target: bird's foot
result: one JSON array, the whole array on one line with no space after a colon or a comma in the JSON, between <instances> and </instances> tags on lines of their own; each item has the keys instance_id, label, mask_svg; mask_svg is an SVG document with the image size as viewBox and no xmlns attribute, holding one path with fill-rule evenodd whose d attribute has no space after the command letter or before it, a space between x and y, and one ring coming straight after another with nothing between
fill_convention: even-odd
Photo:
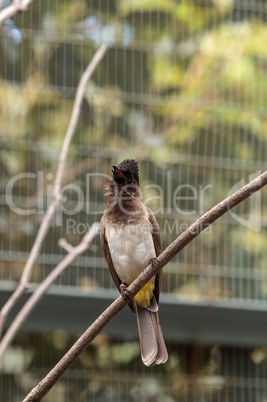
<instances>
[{"instance_id":1,"label":"bird's foot","mask_svg":"<svg viewBox=\"0 0 267 402\"><path fill-rule=\"evenodd\" d=\"M123 282L120 286L120 293L121 295L128 304L131 300L132 302L131 291L130 293L127 287Z\"/></svg>"},{"instance_id":2,"label":"bird's foot","mask_svg":"<svg viewBox=\"0 0 267 402\"><path fill-rule=\"evenodd\" d=\"M154 257L150 259L149 263L153 268L157 268L158 266L158 261L156 257Z\"/></svg>"}]
</instances>

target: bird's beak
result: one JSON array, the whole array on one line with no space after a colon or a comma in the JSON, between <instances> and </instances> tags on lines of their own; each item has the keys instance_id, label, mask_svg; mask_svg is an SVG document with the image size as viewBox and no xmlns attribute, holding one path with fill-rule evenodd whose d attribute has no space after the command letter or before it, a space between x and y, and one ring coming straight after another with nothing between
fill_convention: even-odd
<instances>
[{"instance_id":1,"label":"bird's beak","mask_svg":"<svg viewBox=\"0 0 267 402\"><path fill-rule=\"evenodd\" d=\"M116 165L112 165L113 170L112 172L115 179L117 178L121 178L121 176L124 180L125 178L125 176Z\"/></svg>"}]
</instances>

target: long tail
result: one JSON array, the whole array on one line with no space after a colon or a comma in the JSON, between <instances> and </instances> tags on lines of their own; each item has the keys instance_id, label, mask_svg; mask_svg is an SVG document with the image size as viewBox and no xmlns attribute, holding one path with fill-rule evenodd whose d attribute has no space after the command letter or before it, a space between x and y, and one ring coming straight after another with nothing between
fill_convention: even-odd
<instances>
[{"instance_id":1,"label":"long tail","mask_svg":"<svg viewBox=\"0 0 267 402\"><path fill-rule=\"evenodd\" d=\"M158 307L155 298L149 309L145 309L140 307L135 303L134 304L137 320L142 360L145 365L148 366L164 363L168 360L168 353L166 348L165 343L159 322L158 313Z\"/></svg>"}]
</instances>

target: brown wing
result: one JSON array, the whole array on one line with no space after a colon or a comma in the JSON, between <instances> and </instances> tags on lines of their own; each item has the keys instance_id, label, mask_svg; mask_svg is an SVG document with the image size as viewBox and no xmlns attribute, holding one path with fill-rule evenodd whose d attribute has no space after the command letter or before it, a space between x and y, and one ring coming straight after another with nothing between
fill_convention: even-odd
<instances>
[{"instance_id":1,"label":"brown wing","mask_svg":"<svg viewBox=\"0 0 267 402\"><path fill-rule=\"evenodd\" d=\"M152 235L156 254L157 257L161 252L161 240L160 236L159 227L156 219L153 212L148 208L147 208L149 215L149 220L152 226ZM159 297L161 289L162 281L162 271L160 271L156 276L155 281L155 285L154 294L158 303Z\"/></svg>"},{"instance_id":2,"label":"brown wing","mask_svg":"<svg viewBox=\"0 0 267 402\"><path fill-rule=\"evenodd\" d=\"M100 236L101 244L104 254L108 267L115 284L119 291L120 291L120 286L122 282L118 276L114 268L113 263L110 252L108 243L105 236L105 226L104 221L105 223L104 216L101 218L100 225ZM128 304L134 313L134 311L133 302L131 302Z\"/></svg>"}]
</instances>

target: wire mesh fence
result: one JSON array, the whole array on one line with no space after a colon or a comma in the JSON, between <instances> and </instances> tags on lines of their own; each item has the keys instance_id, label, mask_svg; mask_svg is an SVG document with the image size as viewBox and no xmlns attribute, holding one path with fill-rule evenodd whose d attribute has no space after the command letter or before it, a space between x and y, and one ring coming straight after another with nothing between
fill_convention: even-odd
<instances>
[{"instance_id":1,"label":"wire mesh fence","mask_svg":"<svg viewBox=\"0 0 267 402\"><path fill-rule=\"evenodd\" d=\"M13 288L20 277L41 221L53 195L53 182L60 151L71 113L76 89L81 75L100 43L108 43L110 48L87 85L78 125L69 152L62 185L64 196L34 267L31 284L39 284L66 254L58 244L58 239L64 237L73 245L78 244L93 222L101 219L105 205L105 184L111 173L111 165L127 158L139 160L141 195L143 202L153 210L158 221L164 248L207 210L266 169L267 144L266 5L265 1L135 1L36 1L32 2L28 11L6 21L0 29L0 102L1 244L0 289ZM208 228L164 268L162 292L178 302L215 304L222 301L231 307L245 306L249 309L266 307L267 266L266 237L267 211L266 193L263 189ZM267 398L265 382L265 349L235 349L227 350L222 346L221 354L225 370L208 374L200 357L196 369L189 368L192 357L185 346L174 345L168 368L145 373L135 360L127 362L127 372L98 362L96 366L80 367L70 372L58 387L56 400L136 400L141 397L145 400L157 400L232 401L263 401ZM96 246L78 259L56 282L60 287L85 292L89 298L92 291L114 288L100 245L97 239ZM1 381L5 384L2 400L21 400L19 385L12 387L12 381L20 381L10 370L3 373ZM184 359L184 370L180 370L176 359ZM44 358L42 363L29 359L41 371ZM35 377L30 369L24 374L28 378ZM147 391L142 385L143 381L149 384ZM43 338L38 347L46 347ZM1 8L10 2L0 1ZM261 356L256 364L255 353Z\"/></svg>"}]
</instances>

